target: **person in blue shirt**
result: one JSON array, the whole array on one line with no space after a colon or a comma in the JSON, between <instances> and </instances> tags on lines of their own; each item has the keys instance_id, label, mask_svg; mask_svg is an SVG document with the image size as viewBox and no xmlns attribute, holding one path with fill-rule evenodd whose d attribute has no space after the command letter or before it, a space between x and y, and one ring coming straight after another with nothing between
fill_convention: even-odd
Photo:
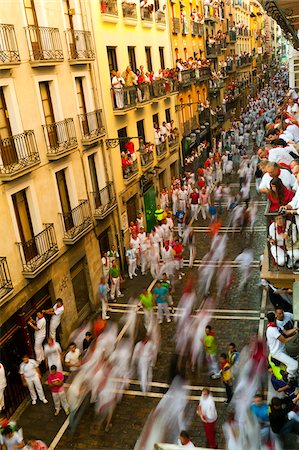
<instances>
[{"instance_id":1,"label":"person in blue shirt","mask_svg":"<svg viewBox=\"0 0 299 450\"><path fill-rule=\"evenodd\" d=\"M269 419L268 406L267 404L263 402L263 398L261 394L256 394L254 398L254 402L251 406L251 411L253 414L257 419L259 423L260 427L261 438L262 444L264 444L268 441L269 437L270 429L270 423Z\"/></svg>"},{"instance_id":2,"label":"person in blue shirt","mask_svg":"<svg viewBox=\"0 0 299 450\"><path fill-rule=\"evenodd\" d=\"M180 208L179 208L175 215L175 218L177 222L178 229L178 233L179 237L183 237L184 225L185 218L186 214L184 210Z\"/></svg>"},{"instance_id":3,"label":"person in blue shirt","mask_svg":"<svg viewBox=\"0 0 299 450\"><path fill-rule=\"evenodd\" d=\"M167 321L167 322L171 322L168 304L168 288L164 286L162 286L160 281L159 280L153 290L154 298L158 308L158 320L160 325L163 321L163 313L165 313Z\"/></svg>"}]
</instances>

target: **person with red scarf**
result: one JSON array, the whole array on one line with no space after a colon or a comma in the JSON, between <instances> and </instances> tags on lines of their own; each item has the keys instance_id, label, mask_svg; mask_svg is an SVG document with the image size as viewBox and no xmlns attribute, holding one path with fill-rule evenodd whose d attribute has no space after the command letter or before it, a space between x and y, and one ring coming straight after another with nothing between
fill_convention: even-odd
<instances>
[{"instance_id":1,"label":"person with red scarf","mask_svg":"<svg viewBox=\"0 0 299 450\"><path fill-rule=\"evenodd\" d=\"M280 207L286 205L292 200L294 196L294 192L289 189L286 188L279 177L275 177L271 179L270 184L270 190L268 193L268 199L270 203L270 206L269 211L271 212L275 211L279 211Z\"/></svg>"},{"instance_id":2,"label":"person with red scarf","mask_svg":"<svg viewBox=\"0 0 299 450\"><path fill-rule=\"evenodd\" d=\"M285 219L282 215L275 216L275 221L271 224L269 228L270 250L273 257L278 266L283 266L287 263L288 267L292 266L290 259L294 258L293 263L299 261L299 250L294 248L288 249L286 243L287 238L290 237L294 245L297 240L297 232L296 227L292 225L290 221Z\"/></svg>"}]
</instances>

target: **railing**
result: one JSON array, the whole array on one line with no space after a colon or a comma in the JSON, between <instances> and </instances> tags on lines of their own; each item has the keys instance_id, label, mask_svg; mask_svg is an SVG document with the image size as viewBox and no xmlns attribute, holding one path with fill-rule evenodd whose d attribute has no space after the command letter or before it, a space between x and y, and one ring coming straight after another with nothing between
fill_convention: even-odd
<instances>
[{"instance_id":1,"label":"railing","mask_svg":"<svg viewBox=\"0 0 299 450\"><path fill-rule=\"evenodd\" d=\"M64 240L72 240L90 226L92 222L91 221L89 206L87 200L81 200L79 205L68 212L59 214L61 218L64 234Z\"/></svg>"},{"instance_id":2,"label":"railing","mask_svg":"<svg viewBox=\"0 0 299 450\"><path fill-rule=\"evenodd\" d=\"M132 177L137 173L138 173L138 169L137 160L134 160L130 165L124 164L122 164L123 178L126 180L130 179Z\"/></svg>"},{"instance_id":3,"label":"railing","mask_svg":"<svg viewBox=\"0 0 299 450\"><path fill-rule=\"evenodd\" d=\"M113 183L111 182L107 182L106 186L102 189L97 192L92 192L94 210L94 215L98 216L99 217L107 215L108 211L115 205L116 201L116 197Z\"/></svg>"},{"instance_id":4,"label":"railing","mask_svg":"<svg viewBox=\"0 0 299 450\"><path fill-rule=\"evenodd\" d=\"M206 67L202 68L199 68L194 70L195 74L195 77L196 81L202 81L208 79L209 79L210 75L210 68Z\"/></svg>"},{"instance_id":5,"label":"railing","mask_svg":"<svg viewBox=\"0 0 299 450\"><path fill-rule=\"evenodd\" d=\"M3 297L13 289L13 287L7 262L6 258L4 257L0 257L0 299Z\"/></svg>"},{"instance_id":6,"label":"railing","mask_svg":"<svg viewBox=\"0 0 299 450\"><path fill-rule=\"evenodd\" d=\"M151 83L150 86L152 98L158 98L162 97L166 95L166 90L165 81L163 80L156 80Z\"/></svg>"},{"instance_id":7,"label":"railing","mask_svg":"<svg viewBox=\"0 0 299 450\"><path fill-rule=\"evenodd\" d=\"M107 14L111 15L118 16L118 11L117 0L101 0L101 13L103 14Z\"/></svg>"},{"instance_id":8,"label":"railing","mask_svg":"<svg viewBox=\"0 0 299 450\"><path fill-rule=\"evenodd\" d=\"M112 88L111 91L113 105L113 109L116 110L121 110L129 108L135 107L137 102L136 87L134 86L126 87L124 86L123 88L117 89Z\"/></svg>"},{"instance_id":9,"label":"railing","mask_svg":"<svg viewBox=\"0 0 299 450\"><path fill-rule=\"evenodd\" d=\"M58 28L42 27L31 25L25 28L30 57L31 61L50 61L63 60L63 54L62 45Z\"/></svg>"},{"instance_id":10,"label":"railing","mask_svg":"<svg viewBox=\"0 0 299 450\"><path fill-rule=\"evenodd\" d=\"M235 71L236 70L236 66L234 61L228 61L227 64L226 71L229 73L231 73Z\"/></svg>"},{"instance_id":11,"label":"railing","mask_svg":"<svg viewBox=\"0 0 299 450\"><path fill-rule=\"evenodd\" d=\"M8 24L0 24L0 68L1 64L12 63L16 63L20 62L20 57L16 39L14 25Z\"/></svg>"},{"instance_id":12,"label":"railing","mask_svg":"<svg viewBox=\"0 0 299 450\"><path fill-rule=\"evenodd\" d=\"M40 161L39 155L35 138L34 130L27 130L21 134L10 136L0 140L0 176L3 175L8 174L12 175Z\"/></svg>"},{"instance_id":13,"label":"railing","mask_svg":"<svg viewBox=\"0 0 299 450\"><path fill-rule=\"evenodd\" d=\"M150 164L154 161L154 157L153 150L152 148L147 148L145 147L144 149L140 149L140 159L141 165L143 168Z\"/></svg>"},{"instance_id":14,"label":"railing","mask_svg":"<svg viewBox=\"0 0 299 450\"><path fill-rule=\"evenodd\" d=\"M213 6L204 5L204 20L208 20L207 21L211 20L213 21L218 19L219 17L219 12L218 8L214 8Z\"/></svg>"},{"instance_id":15,"label":"railing","mask_svg":"<svg viewBox=\"0 0 299 450\"><path fill-rule=\"evenodd\" d=\"M270 271L272 270L278 272L287 272L289 269L293 271L296 267L299 260L298 238L299 237L296 225L296 216L292 215L280 214L278 211L270 212L270 205L268 201L264 212L267 222L268 237L267 241L268 253L268 266ZM279 233L277 229L276 220L280 221L279 226L286 231ZM278 215L282 218L277 219Z\"/></svg>"},{"instance_id":16,"label":"railing","mask_svg":"<svg viewBox=\"0 0 299 450\"><path fill-rule=\"evenodd\" d=\"M141 20L146 21L153 22L153 12L147 7L140 7Z\"/></svg>"},{"instance_id":17,"label":"railing","mask_svg":"<svg viewBox=\"0 0 299 450\"><path fill-rule=\"evenodd\" d=\"M101 135L105 134L105 128L103 124L102 117L102 110L99 109L94 111L83 114L78 115L81 131L83 141L91 141L97 138Z\"/></svg>"},{"instance_id":18,"label":"railing","mask_svg":"<svg viewBox=\"0 0 299 450\"><path fill-rule=\"evenodd\" d=\"M214 79L209 81L209 91L213 92L214 91L219 91L222 87L223 89L224 83L223 79Z\"/></svg>"},{"instance_id":19,"label":"railing","mask_svg":"<svg viewBox=\"0 0 299 450\"><path fill-rule=\"evenodd\" d=\"M122 3L122 7L123 17L126 18L137 19L137 9L136 4L134 4L129 2L123 1Z\"/></svg>"},{"instance_id":20,"label":"railing","mask_svg":"<svg viewBox=\"0 0 299 450\"><path fill-rule=\"evenodd\" d=\"M207 47L207 56L213 57L211 56L217 56L221 54L221 45L219 44L208 44Z\"/></svg>"},{"instance_id":21,"label":"railing","mask_svg":"<svg viewBox=\"0 0 299 450\"><path fill-rule=\"evenodd\" d=\"M139 83L137 89L137 97L138 103L144 103L151 100L151 92L150 85L147 83Z\"/></svg>"},{"instance_id":22,"label":"railing","mask_svg":"<svg viewBox=\"0 0 299 450\"><path fill-rule=\"evenodd\" d=\"M180 32L180 19L178 18L173 18L172 21L172 33L175 34L179 34Z\"/></svg>"},{"instance_id":23,"label":"railing","mask_svg":"<svg viewBox=\"0 0 299 450\"><path fill-rule=\"evenodd\" d=\"M156 145L155 144L156 152L157 156L160 157L164 156L165 155L167 151L166 142L161 142L160 144Z\"/></svg>"},{"instance_id":24,"label":"railing","mask_svg":"<svg viewBox=\"0 0 299 450\"><path fill-rule=\"evenodd\" d=\"M53 256L58 252L58 248L56 238L55 230L53 224L45 224L45 229L31 239L27 241L18 243L19 250L24 272L34 272L43 265Z\"/></svg>"},{"instance_id":25,"label":"railing","mask_svg":"<svg viewBox=\"0 0 299 450\"><path fill-rule=\"evenodd\" d=\"M181 86L185 87L186 86L190 85L195 79L195 70L193 69L188 69L180 72L180 78L182 79L179 79Z\"/></svg>"},{"instance_id":26,"label":"railing","mask_svg":"<svg viewBox=\"0 0 299 450\"><path fill-rule=\"evenodd\" d=\"M157 24L167 25L166 24L166 17L164 12L162 11L157 11L156 14L155 19Z\"/></svg>"},{"instance_id":27,"label":"railing","mask_svg":"<svg viewBox=\"0 0 299 450\"><path fill-rule=\"evenodd\" d=\"M189 34L189 24L187 19L185 19L187 18L183 19L182 24L182 35L184 35L184 36Z\"/></svg>"},{"instance_id":28,"label":"railing","mask_svg":"<svg viewBox=\"0 0 299 450\"><path fill-rule=\"evenodd\" d=\"M198 129L199 124L198 122L198 118L195 116L194 115L191 119L191 130L195 130Z\"/></svg>"},{"instance_id":29,"label":"railing","mask_svg":"<svg viewBox=\"0 0 299 450\"><path fill-rule=\"evenodd\" d=\"M169 78L170 79L165 80L165 84L166 94L175 93L173 92L178 92L179 87L178 82L178 80Z\"/></svg>"},{"instance_id":30,"label":"railing","mask_svg":"<svg viewBox=\"0 0 299 450\"><path fill-rule=\"evenodd\" d=\"M183 125L183 134L185 137L189 135L191 132L191 125L190 120L186 120Z\"/></svg>"},{"instance_id":31,"label":"railing","mask_svg":"<svg viewBox=\"0 0 299 450\"><path fill-rule=\"evenodd\" d=\"M242 56L238 58L236 62L237 62L237 67L239 67L239 68L243 66L245 66L249 64L251 64L252 60L252 57L250 56Z\"/></svg>"},{"instance_id":32,"label":"railing","mask_svg":"<svg viewBox=\"0 0 299 450\"><path fill-rule=\"evenodd\" d=\"M237 38L237 36L236 31L230 30L229 33L229 41L232 42L236 42Z\"/></svg>"},{"instance_id":33,"label":"railing","mask_svg":"<svg viewBox=\"0 0 299 450\"><path fill-rule=\"evenodd\" d=\"M68 29L66 32L66 37L68 46L69 56L69 60L91 60L95 59L95 53L93 41L91 32L89 31L78 30Z\"/></svg>"},{"instance_id":34,"label":"railing","mask_svg":"<svg viewBox=\"0 0 299 450\"><path fill-rule=\"evenodd\" d=\"M170 135L169 137L168 135L168 143L170 150L171 150L176 147L179 143L179 136L174 136Z\"/></svg>"},{"instance_id":35,"label":"railing","mask_svg":"<svg viewBox=\"0 0 299 450\"><path fill-rule=\"evenodd\" d=\"M191 32L193 36L199 36L200 34L200 29L201 31L200 24L200 23L192 21L191 22Z\"/></svg>"},{"instance_id":36,"label":"railing","mask_svg":"<svg viewBox=\"0 0 299 450\"><path fill-rule=\"evenodd\" d=\"M45 134L45 138L48 149L48 156L54 155L58 155L76 146L77 145L77 141L75 129L74 122L72 118L68 118L61 121L50 124L43 125L43 129Z\"/></svg>"}]
</instances>

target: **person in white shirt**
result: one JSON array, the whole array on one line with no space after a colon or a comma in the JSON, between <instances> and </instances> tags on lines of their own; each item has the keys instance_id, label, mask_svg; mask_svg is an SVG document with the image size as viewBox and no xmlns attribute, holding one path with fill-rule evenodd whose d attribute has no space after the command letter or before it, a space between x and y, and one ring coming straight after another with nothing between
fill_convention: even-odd
<instances>
[{"instance_id":1,"label":"person in white shirt","mask_svg":"<svg viewBox=\"0 0 299 450\"><path fill-rule=\"evenodd\" d=\"M208 388L203 388L198 407L197 414L201 419L203 423L206 435L210 448L215 448L217 447L215 439L215 427L218 415L213 397Z\"/></svg>"},{"instance_id":2,"label":"person in white shirt","mask_svg":"<svg viewBox=\"0 0 299 450\"><path fill-rule=\"evenodd\" d=\"M103 270L103 275L105 279L107 288L108 293L109 291L109 283L108 285L109 278L109 274L110 264L109 259L107 255L107 252L104 252L102 258L101 258Z\"/></svg>"},{"instance_id":3,"label":"person in white shirt","mask_svg":"<svg viewBox=\"0 0 299 450\"><path fill-rule=\"evenodd\" d=\"M190 440L189 433L188 435L187 431L183 430L184 431L181 431L178 442L178 446L180 447L189 448L193 448L195 447L193 443Z\"/></svg>"},{"instance_id":4,"label":"person in white shirt","mask_svg":"<svg viewBox=\"0 0 299 450\"><path fill-rule=\"evenodd\" d=\"M297 239L297 231L295 225L292 225L290 221L285 219L282 215L275 216L275 221L271 223L269 228L270 248L271 253L276 263L280 266L284 266L287 261L287 263L289 268L292 267L292 258L294 259L293 264L299 260L299 250L290 247L286 247L290 249L285 249L286 245L286 240L289 236L291 238L294 245Z\"/></svg>"},{"instance_id":5,"label":"person in white shirt","mask_svg":"<svg viewBox=\"0 0 299 450\"><path fill-rule=\"evenodd\" d=\"M0 363L0 411L5 409L4 394L5 389L7 385L7 383L5 371L4 367L2 363Z\"/></svg>"},{"instance_id":6,"label":"person in white shirt","mask_svg":"<svg viewBox=\"0 0 299 450\"><path fill-rule=\"evenodd\" d=\"M65 365L69 368L71 372L74 372L78 370L81 364L81 355L80 350L79 350L74 342L71 342L69 346L69 350L65 357Z\"/></svg>"},{"instance_id":7,"label":"person in white shirt","mask_svg":"<svg viewBox=\"0 0 299 450\"><path fill-rule=\"evenodd\" d=\"M46 320L42 312L38 310L36 320L32 318L28 321L28 325L35 330L34 337L35 340L34 349L37 363L39 364L44 360L44 356L43 347L42 345L44 340L46 336Z\"/></svg>"},{"instance_id":8,"label":"person in white shirt","mask_svg":"<svg viewBox=\"0 0 299 450\"><path fill-rule=\"evenodd\" d=\"M293 314L289 312L285 312L282 307L278 306L275 307L276 325L283 333L285 328L287 330L294 328L294 318Z\"/></svg>"},{"instance_id":9,"label":"person in white shirt","mask_svg":"<svg viewBox=\"0 0 299 450\"><path fill-rule=\"evenodd\" d=\"M286 354L285 345L288 342L292 340L299 330L296 328L289 330L285 330L283 336L277 327L275 313L271 312L267 314L268 323L267 326L266 337L270 355L282 363L286 365L286 372L287 370L289 380L295 377L298 367L298 361L292 358Z\"/></svg>"},{"instance_id":10,"label":"person in white shirt","mask_svg":"<svg viewBox=\"0 0 299 450\"><path fill-rule=\"evenodd\" d=\"M277 163L272 162L268 162L266 168L267 172L263 176L259 188L259 192L268 192L270 188L270 183L271 179L275 177L279 177L287 189L294 190L296 186L296 180L293 174L291 174L288 170L280 168Z\"/></svg>"},{"instance_id":11,"label":"person in white shirt","mask_svg":"<svg viewBox=\"0 0 299 450\"><path fill-rule=\"evenodd\" d=\"M62 316L64 312L64 308L62 299L60 298L59 297L53 307L47 310L42 310L43 314L47 314L51 315L50 325L49 336L56 340L56 331L58 327L60 324Z\"/></svg>"},{"instance_id":12,"label":"person in white shirt","mask_svg":"<svg viewBox=\"0 0 299 450\"><path fill-rule=\"evenodd\" d=\"M44 347L44 352L46 363L47 368L50 369L51 366L54 365L57 367L57 372L62 372L62 350L60 344L53 339L52 337L48 337L47 342Z\"/></svg>"},{"instance_id":13,"label":"person in white shirt","mask_svg":"<svg viewBox=\"0 0 299 450\"><path fill-rule=\"evenodd\" d=\"M4 448L7 450L12 450L23 449L25 444L23 440L22 435L20 432L14 431L14 429L8 425L3 431L3 444L4 444L2 448Z\"/></svg>"},{"instance_id":14,"label":"person in white shirt","mask_svg":"<svg viewBox=\"0 0 299 450\"><path fill-rule=\"evenodd\" d=\"M28 357L28 355L24 355L21 362L19 374L20 373L23 385L28 387L32 401L32 405L36 405L37 395L42 402L46 404L48 402L45 397L45 396L40 379L41 379L41 374L39 370L37 361Z\"/></svg>"},{"instance_id":15,"label":"person in white shirt","mask_svg":"<svg viewBox=\"0 0 299 450\"><path fill-rule=\"evenodd\" d=\"M136 248L132 246L134 245L131 243L130 242L129 247L126 251L126 256L128 267L128 273L129 277L132 281L133 278L133 274L135 276L137 276L136 269L137 269L136 262ZM141 246L138 246L138 250L139 248Z\"/></svg>"},{"instance_id":16,"label":"person in white shirt","mask_svg":"<svg viewBox=\"0 0 299 450\"><path fill-rule=\"evenodd\" d=\"M299 128L297 124L289 123L290 121L287 118L287 121L289 124L286 129L286 132L291 135L292 135L292 139L295 143L299 143Z\"/></svg>"},{"instance_id":17,"label":"person in white shirt","mask_svg":"<svg viewBox=\"0 0 299 450\"><path fill-rule=\"evenodd\" d=\"M124 103L123 86L125 85L125 81L123 77L122 78L120 72L116 72L115 77L114 75L111 82L115 97L115 100L116 106L119 110L120 109L124 108Z\"/></svg>"}]
</instances>

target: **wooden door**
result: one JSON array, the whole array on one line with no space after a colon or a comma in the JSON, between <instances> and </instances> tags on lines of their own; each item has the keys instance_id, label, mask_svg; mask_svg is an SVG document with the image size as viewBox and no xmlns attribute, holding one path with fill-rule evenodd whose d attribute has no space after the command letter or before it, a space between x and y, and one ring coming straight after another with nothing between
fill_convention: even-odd
<instances>
[{"instance_id":1,"label":"wooden door","mask_svg":"<svg viewBox=\"0 0 299 450\"><path fill-rule=\"evenodd\" d=\"M76 85L77 99L78 97L79 113L80 115L84 115L81 118L82 129L84 136L89 136L90 132L88 121L86 114L87 113L83 86L83 82L82 77L79 77L75 79Z\"/></svg>"},{"instance_id":2,"label":"wooden door","mask_svg":"<svg viewBox=\"0 0 299 450\"><path fill-rule=\"evenodd\" d=\"M61 170L56 173L56 178L59 192L60 200L62 208L63 217L66 231L68 231L74 227L74 223L72 215L70 202L67 185L66 181L65 172L64 170Z\"/></svg>"},{"instance_id":3,"label":"wooden door","mask_svg":"<svg viewBox=\"0 0 299 450\"><path fill-rule=\"evenodd\" d=\"M4 94L3 87L0 87L0 148L2 163L4 167L8 167L13 165L18 162L18 155L15 146L13 139L9 139L12 135L11 125L10 124L9 115L6 103Z\"/></svg>"},{"instance_id":4,"label":"wooden door","mask_svg":"<svg viewBox=\"0 0 299 450\"><path fill-rule=\"evenodd\" d=\"M24 0L24 5L27 23L28 27L30 28L29 32L32 50L34 60L38 60L43 59L43 55L41 51L42 47L41 42L41 37L38 22L34 1L35 0Z\"/></svg>"},{"instance_id":5,"label":"wooden door","mask_svg":"<svg viewBox=\"0 0 299 450\"><path fill-rule=\"evenodd\" d=\"M58 137L57 130L55 124L55 119L53 107L50 90L49 82L40 82L39 85L42 104L45 121L45 124L48 125L47 130L50 147L54 148L58 146Z\"/></svg>"}]
</instances>

